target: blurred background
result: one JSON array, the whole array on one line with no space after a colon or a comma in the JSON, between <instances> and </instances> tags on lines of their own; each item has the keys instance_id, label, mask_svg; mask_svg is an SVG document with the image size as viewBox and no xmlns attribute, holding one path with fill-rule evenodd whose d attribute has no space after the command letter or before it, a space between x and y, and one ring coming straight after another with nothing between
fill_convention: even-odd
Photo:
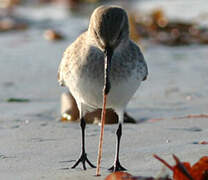
<instances>
[{"instance_id":1,"label":"blurred background","mask_svg":"<svg viewBox=\"0 0 208 180\"><path fill-rule=\"evenodd\" d=\"M130 34L132 39L139 44L143 52L149 67L149 76L147 81L145 82L129 104L127 111L139 121L146 119L180 116L192 113L202 114L207 112L208 76L208 65L207 61L208 49L208 2L205 0L177 0L173 1L161 0L130 0L126 1L90 0L0 0L0 107L1 119L38 119L42 117L49 120L59 117L60 113L60 96L64 89L59 87L57 81L57 70L64 51L67 46L75 40L78 35L87 30L90 15L95 8L102 4L113 4L120 5L128 11L130 26Z\"/></svg>"}]
</instances>

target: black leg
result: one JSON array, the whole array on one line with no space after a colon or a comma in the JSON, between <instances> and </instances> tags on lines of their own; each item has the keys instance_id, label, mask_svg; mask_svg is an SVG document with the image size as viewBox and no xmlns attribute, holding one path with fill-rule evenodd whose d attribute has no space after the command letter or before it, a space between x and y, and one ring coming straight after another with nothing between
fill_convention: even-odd
<instances>
[{"instance_id":1,"label":"black leg","mask_svg":"<svg viewBox=\"0 0 208 180\"><path fill-rule=\"evenodd\" d=\"M127 170L125 168L121 166L119 159L120 142L120 141L122 134L122 125L120 122L116 133L117 137L117 144L116 148L115 161L112 167L110 168L109 169L109 170L114 172L117 171L123 171Z\"/></svg>"},{"instance_id":2,"label":"black leg","mask_svg":"<svg viewBox=\"0 0 208 180\"><path fill-rule=\"evenodd\" d=\"M85 151L85 131L86 123L83 117L82 117L80 121L80 123L82 134L82 151L80 157L72 167L73 168L74 168L81 162L83 166L83 169L86 170L86 166L85 162L87 162L92 168L96 168L96 166L95 166L88 160L87 155Z\"/></svg>"}]
</instances>

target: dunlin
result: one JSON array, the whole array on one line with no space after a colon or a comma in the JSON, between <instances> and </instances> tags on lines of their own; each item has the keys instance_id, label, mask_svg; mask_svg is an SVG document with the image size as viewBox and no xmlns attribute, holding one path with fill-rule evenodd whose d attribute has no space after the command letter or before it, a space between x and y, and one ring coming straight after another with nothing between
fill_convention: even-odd
<instances>
[{"instance_id":1,"label":"dunlin","mask_svg":"<svg viewBox=\"0 0 208 180\"><path fill-rule=\"evenodd\" d=\"M119 125L116 133L117 137L117 142L115 160L110 170L115 171L126 169L120 165L119 158L120 140L122 133L122 127L124 110L133 94L135 93L141 82L145 80L148 74L147 66L142 53L137 45L129 39L129 27L127 13L121 7L113 6L101 6L95 9L90 19L90 22L88 30L82 34L66 49L59 67L58 76L59 83L68 87L70 91L76 100L80 114L80 122L82 133L82 145L80 157L72 167L74 168L81 162L85 171L86 167L86 162L92 167L96 167L88 160L85 148L85 128L86 124L84 116L87 112L95 109L102 108L103 102L103 98L102 94L104 85L104 77L105 71L107 77L105 83L106 85L105 94L108 94L108 99L106 107L114 109L119 118Z\"/></svg>"}]
</instances>

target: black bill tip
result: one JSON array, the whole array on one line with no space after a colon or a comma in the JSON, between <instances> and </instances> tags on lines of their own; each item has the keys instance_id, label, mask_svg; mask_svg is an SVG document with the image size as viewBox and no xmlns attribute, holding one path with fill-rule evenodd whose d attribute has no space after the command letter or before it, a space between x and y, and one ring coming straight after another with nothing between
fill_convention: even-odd
<instances>
[{"instance_id":1,"label":"black bill tip","mask_svg":"<svg viewBox=\"0 0 208 180\"><path fill-rule=\"evenodd\" d=\"M106 47L105 50L105 57L106 55L105 60L105 64L104 71L105 69L105 73L104 77L105 75L104 84L104 94L106 95L110 92L111 86L110 79L109 75L110 76L111 65L111 61L113 53L113 49L109 47Z\"/></svg>"}]
</instances>

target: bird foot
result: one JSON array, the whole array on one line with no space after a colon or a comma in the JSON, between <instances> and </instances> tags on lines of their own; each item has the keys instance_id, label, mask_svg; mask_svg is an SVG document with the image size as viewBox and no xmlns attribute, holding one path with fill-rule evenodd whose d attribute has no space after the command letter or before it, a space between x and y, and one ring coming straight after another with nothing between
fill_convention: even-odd
<instances>
[{"instance_id":1,"label":"bird foot","mask_svg":"<svg viewBox=\"0 0 208 180\"><path fill-rule=\"evenodd\" d=\"M117 162L110 168L108 170L112 172L120 171L124 171L128 170L126 169L121 165L119 161L115 161Z\"/></svg>"},{"instance_id":2,"label":"bird foot","mask_svg":"<svg viewBox=\"0 0 208 180\"><path fill-rule=\"evenodd\" d=\"M83 169L86 170L86 166L85 162L87 162L92 168L96 168L96 166L95 166L88 160L87 155L86 153L82 153L80 157L76 162L71 168L74 169L72 168L76 168L77 165L81 162L83 166Z\"/></svg>"}]
</instances>

